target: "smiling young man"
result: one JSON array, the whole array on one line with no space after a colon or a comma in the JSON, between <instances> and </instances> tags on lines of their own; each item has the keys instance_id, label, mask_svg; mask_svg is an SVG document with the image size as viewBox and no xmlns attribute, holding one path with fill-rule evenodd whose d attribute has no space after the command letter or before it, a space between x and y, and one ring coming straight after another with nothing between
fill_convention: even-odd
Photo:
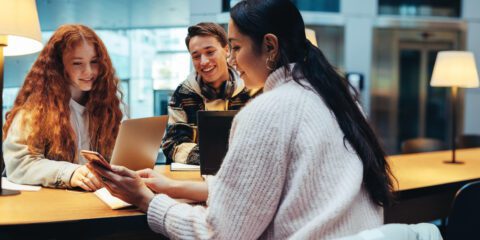
<instances>
[{"instance_id":1,"label":"smiling young man","mask_svg":"<svg viewBox=\"0 0 480 240\"><path fill-rule=\"evenodd\" d=\"M251 97L251 93L245 89L243 82L235 71L227 65L228 47L228 43L225 31L219 24L205 22L194 25L188 28L188 34L185 40L186 44L191 56L195 71L190 74L185 81L180 84L174 93L169 103L169 120L166 134L162 143L162 149L167 159L167 163L176 162L192 164L199 164L199 150L197 144L197 111L202 110L216 111L233 110L238 110L244 106Z\"/></svg>"}]
</instances>

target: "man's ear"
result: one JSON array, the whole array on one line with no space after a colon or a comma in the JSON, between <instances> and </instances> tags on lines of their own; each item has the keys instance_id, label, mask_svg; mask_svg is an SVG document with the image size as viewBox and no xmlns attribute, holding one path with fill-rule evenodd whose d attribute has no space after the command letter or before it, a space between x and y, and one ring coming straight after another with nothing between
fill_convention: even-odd
<instances>
[{"instance_id":1,"label":"man's ear","mask_svg":"<svg viewBox=\"0 0 480 240\"><path fill-rule=\"evenodd\" d=\"M264 34L263 43L263 48L266 54L275 58L277 58L278 53L279 49L278 38L273 34L269 33L265 35Z\"/></svg>"}]
</instances>

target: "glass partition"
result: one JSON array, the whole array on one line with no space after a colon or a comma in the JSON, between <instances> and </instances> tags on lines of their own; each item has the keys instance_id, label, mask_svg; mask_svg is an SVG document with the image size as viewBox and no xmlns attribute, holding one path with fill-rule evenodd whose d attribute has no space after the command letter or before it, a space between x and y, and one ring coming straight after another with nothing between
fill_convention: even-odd
<instances>
[{"instance_id":1,"label":"glass partition","mask_svg":"<svg viewBox=\"0 0 480 240\"><path fill-rule=\"evenodd\" d=\"M302 11L308 11L329 12L337 12L337 14L340 10L340 0L292 0L293 3ZM222 0L222 11L227 13L230 9L232 7L239 2L241 1L239 0Z\"/></svg>"},{"instance_id":2,"label":"glass partition","mask_svg":"<svg viewBox=\"0 0 480 240\"><path fill-rule=\"evenodd\" d=\"M149 117L157 114L166 113L157 109L165 109L168 102L168 95L162 95L162 100L155 101L155 91L173 91L180 82L184 80L191 70L190 56L185 45L184 39L187 33L186 27L177 27L173 28L135 29L107 30L94 30L105 43L117 75L121 81L121 89L126 109L125 110L129 118ZM17 92L38 54L23 58L5 59L9 67L5 75L6 88L4 94L3 108L5 113L11 108ZM46 31L41 34L45 44L51 36L53 31Z\"/></svg>"},{"instance_id":3,"label":"glass partition","mask_svg":"<svg viewBox=\"0 0 480 240\"><path fill-rule=\"evenodd\" d=\"M461 4L461 0L379 0L379 6L378 11L379 15L390 15L413 16L417 16L452 17L460 17Z\"/></svg>"}]
</instances>

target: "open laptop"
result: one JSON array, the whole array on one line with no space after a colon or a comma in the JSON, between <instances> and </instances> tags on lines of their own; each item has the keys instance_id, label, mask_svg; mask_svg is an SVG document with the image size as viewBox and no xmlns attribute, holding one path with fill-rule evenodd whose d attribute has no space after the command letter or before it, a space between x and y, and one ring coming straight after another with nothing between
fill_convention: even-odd
<instances>
[{"instance_id":1,"label":"open laptop","mask_svg":"<svg viewBox=\"0 0 480 240\"><path fill-rule=\"evenodd\" d=\"M231 125L234 117L238 111L197 111L198 127L198 141L200 156L200 170L202 175L215 175L219 169L226 154L228 149L228 143Z\"/></svg>"},{"instance_id":2,"label":"open laptop","mask_svg":"<svg viewBox=\"0 0 480 240\"><path fill-rule=\"evenodd\" d=\"M137 170L154 167L165 130L167 125L168 117L167 115L163 116L124 120L121 124L119 132L115 144L110 163L114 165L119 165L124 166L132 170Z\"/></svg>"}]
</instances>

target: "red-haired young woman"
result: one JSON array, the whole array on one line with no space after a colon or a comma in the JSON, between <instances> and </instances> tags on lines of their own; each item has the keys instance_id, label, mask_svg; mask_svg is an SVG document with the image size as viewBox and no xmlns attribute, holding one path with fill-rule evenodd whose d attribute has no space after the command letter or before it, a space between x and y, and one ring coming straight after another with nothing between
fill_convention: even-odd
<instances>
[{"instance_id":1,"label":"red-haired young woman","mask_svg":"<svg viewBox=\"0 0 480 240\"><path fill-rule=\"evenodd\" d=\"M10 181L22 184L40 185L48 187L66 188L79 187L88 191L93 191L103 186L85 165L86 161L79 153L81 149L97 151L108 158L111 154L122 117L119 94L119 82L104 44L91 28L80 25L63 25L57 29L40 54L27 75L24 83L17 96L12 109L6 116L6 122L3 128L4 138L4 154L7 177Z\"/></svg>"}]
</instances>

